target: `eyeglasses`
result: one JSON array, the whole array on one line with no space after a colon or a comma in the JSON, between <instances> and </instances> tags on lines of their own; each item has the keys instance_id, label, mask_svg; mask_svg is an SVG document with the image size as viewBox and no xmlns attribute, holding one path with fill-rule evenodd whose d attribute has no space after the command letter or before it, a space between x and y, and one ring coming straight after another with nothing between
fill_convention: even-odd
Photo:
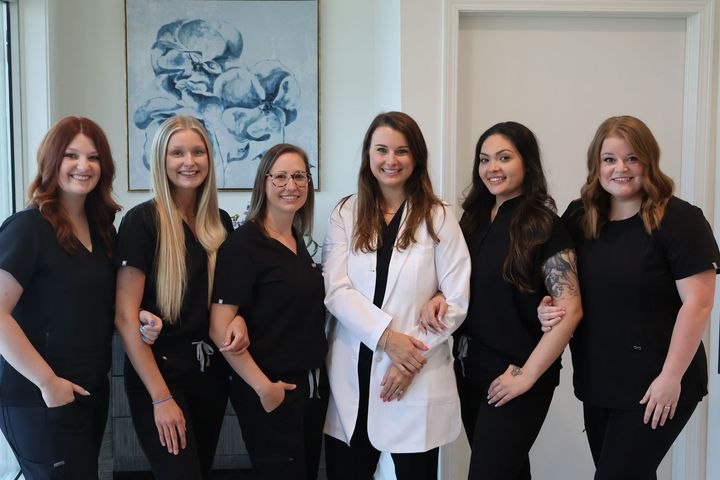
<instances>
[{"instance_id":1,"label":"eyeglasses","mask_svg":"<svg viewBox=\"0 0 720 480\"><path fill-rule=\"evenodd\" d=\"M277 188L284 188L289 182L291 178L294 181L297 187L301 188L306 187L310 179L310 175L308 172L298 171L292 173L282 172L283 171L275 173L267 173L266 176L271 178L271 183Z\"/></svg>"}]
</instances>

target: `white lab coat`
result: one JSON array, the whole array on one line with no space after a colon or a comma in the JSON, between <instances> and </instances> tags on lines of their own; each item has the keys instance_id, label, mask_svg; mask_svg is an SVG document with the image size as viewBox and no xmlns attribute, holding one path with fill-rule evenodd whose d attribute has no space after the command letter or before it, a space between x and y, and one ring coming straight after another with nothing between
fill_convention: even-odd
<instances>
[{"instance_id":1,"label":"white lab coat","mask_svg":"<svg viewBox=\"0 0 720 480\"><path fill-rule=\"evenodd\" d=\"M325 303L334 320L328 331L329 349L327 363L331 392L325 426L326 433L347 443L352 436L358 413L359 394L357 364L361 341L375 351L371 368L370 395L368 409L368 433L370 441L377 450L393 453L423 452L455 440L461 429L460 406L454 374L450 335L461 323L467 314L471 263L467 247L457 220L449 207L436 207L433 212L433 225L441 242L435 243L422 224L415 234L416 243L404 250L393 249L382 310L373 305L377 252L354 252L351 247L356 216L356 196L352 196L332 213L323 249L324 275L326 294ZM431 348L426 354L427 362L399 401L384 402L380 399L381 381L392 362L385 352L375 348L384 330L388 326L393 330L411 335L425 342ZM422 333L417 326L421 307L439 290L443 291L449 306L444 322L450 327L440 334ZM407 205L403 212L398 239L402 233L411 205Z\"/></svg>"}]
</instances>

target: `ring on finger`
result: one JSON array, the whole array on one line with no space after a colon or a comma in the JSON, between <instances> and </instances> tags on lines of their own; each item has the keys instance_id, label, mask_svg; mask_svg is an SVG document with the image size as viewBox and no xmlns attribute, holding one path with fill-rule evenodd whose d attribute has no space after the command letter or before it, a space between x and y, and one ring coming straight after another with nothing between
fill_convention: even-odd
<instances>
[{"instance_id":1,"label":"ring on finger","mask_svg":"<svg viewBox=\"0 0 720 480\"><path fill-rule=\"evenodd\" d=\"M665 410L667 410L671 409L671 406L670 405L666 405L662 408Z\"/></svg>"}]
</instances>

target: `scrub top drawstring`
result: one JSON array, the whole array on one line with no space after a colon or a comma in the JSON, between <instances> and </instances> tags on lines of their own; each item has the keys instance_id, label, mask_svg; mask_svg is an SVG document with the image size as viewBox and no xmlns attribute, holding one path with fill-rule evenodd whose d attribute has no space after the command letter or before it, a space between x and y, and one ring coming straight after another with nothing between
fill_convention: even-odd
<instances>
[{"instance_id":1,"label":"scrub top drawstring","mask_svg":"<svg viewBox=\"0 0 720 480\"><path fill-rule=\"evenodd\" d=\"M204 341L196 341L191 344L196 346L196 357L200 365L200 371L204 373L205 366L210 366L210 356L214 354L214 350L209 344Z\"/></svg>"}]
</instances>

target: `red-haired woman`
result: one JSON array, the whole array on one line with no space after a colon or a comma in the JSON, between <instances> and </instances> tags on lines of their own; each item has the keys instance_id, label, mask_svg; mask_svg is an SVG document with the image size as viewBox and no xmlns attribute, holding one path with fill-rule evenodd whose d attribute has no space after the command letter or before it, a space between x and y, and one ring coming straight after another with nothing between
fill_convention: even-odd
<instances>
[{"instance_id":1,"label":"red-haired woman","mask_svg":"<svg viewBox=\"0 0 720 480\"><path fill-rule=\"evenodd\" d=\"M115 238L114 217L120 207L112 200L111 189L114 173L114 165L108 141L99 126L87 118L67 117L58 122L46 135L38 151L38 174L29 187L30 206L6 220L0 228L0 392L0 426L15 454L26 478L39 479L62 478L97 478L98 456L107 416L109 393L107 378L110 362L115 276L111 258Z\"/></svg>"},{"instance_id":2,"label":"red-haired woman","mask_svg":"<svg viewBox=\"0 0 720 480\"><path fill-rule=\"evenodd\" d=\"M585 428L596 469L595 479L654 479L659 464L707 391L707 360L701 340L712 306L720 254L712 231L701 210L673 195L673 181L660 170L660 148L649 128L640 120L631 116L610 117L600 125L588 149L588 174L579 199L571 204L562 217L576 243L580 283L582 287L584 317L571 342L575 394L583 403ZM558 315L558 306L539 308L543 320Z\"/></svg>"}]
</instances>

